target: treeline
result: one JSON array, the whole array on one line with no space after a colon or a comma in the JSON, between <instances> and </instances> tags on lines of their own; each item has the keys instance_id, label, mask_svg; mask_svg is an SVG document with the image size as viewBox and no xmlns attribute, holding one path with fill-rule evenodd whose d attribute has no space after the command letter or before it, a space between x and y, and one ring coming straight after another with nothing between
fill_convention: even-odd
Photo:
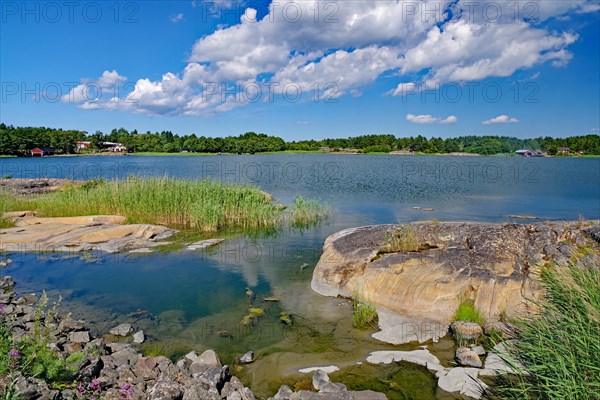
<instances>
[{"instance_id":1,"label":"treeline","mask_svg":"<svg viewBox=\"0 0 600 400\"><path fill-rule=\"evenodd\" d=\"M600 135L593 135L575 136L564 138L541 137L533 139L520 139L512 137L494 136L465 136L444 139L436 137L428 138L420 135L415 137L402 137L398 138L393 135L365 135L346 139L327 139L320 141L305 141L288 143L288 149L295 150L311 150L318 149L324 146L334 150L339 149L352 149L364 152L385 152L403 150L429 154L462 152L486 155L501 154L505 153L509 154L521 149L527 149L555 155L560 147L568 147L572 153L582 151L586 154L600 155Z\"/></svg>"},{"instance_id":2,"label":"treeline","mask_svg":"<svg viewBox=\"0 0 600 400\"><path fill-rule=\"evenodd\" d=\"M572 153L582 151L586 154L600 155L600 135L575 136L564 138L541 137L533 139L522 139L500 136L465 136L444 139L437 137L427 138L420 135L413 137L396 137L390 134L380 135L364 135L350 138L296 141L288 142L279 137L249 132L241 135L218 138L199 136L194 134L179 136L170 131L140 133L136 130L130 131L123 128L115 129L106 134L99 131L89 135L86 131L54 129L41 127L14 127L0 123L0 154L9 155L22 155L36 147L53 147L56 153L70 154L76 152L75 141L88 141L92 144L91 151L101 150L103 141L121 143L127 147L129 152L159 152L174 153L182 151L201 153L218 153L249 154L290 150L317 151L326 148L331 151L344 150L352 150L367 153L403 150L428 154L462 152L486 155L501 154L510 154L520 149L527 149L555 155L560 147L568 147Z\"/></svg>"},{"instance_id":3,"label":"treeline","mask_svg":"<svg viewBox=\"0 0 600 400\"><path fill-rule=\"evenodd\" d=\"M62 129L54 129L42 127L17 127L7 126L1 122L0 127L0 154L5 155L21 155L30 151L36 147L53 147L57 153L69 154L75 152L75 141L86 140L86 132L82 131L72 130L63 131Z\"/></svg>"}]
</instances>

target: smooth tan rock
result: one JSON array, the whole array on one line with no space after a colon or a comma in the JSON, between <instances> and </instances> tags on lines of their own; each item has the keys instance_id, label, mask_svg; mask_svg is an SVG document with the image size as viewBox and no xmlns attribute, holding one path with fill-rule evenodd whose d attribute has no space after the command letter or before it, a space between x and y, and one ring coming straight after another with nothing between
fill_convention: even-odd
<instances>
[{"instance_id":1,"label":"smooth tan rock","mask_svg":"<svg viewBox=\"0 0 600 400\"><path fill-rule=\"evenodd\" d=\"M57 223L58 224L75 225L104 224L123 224L126 220L124 216L110 215L78 216L72 217L40 217L25 215L25 216L15 220L15 226L20 226Z\"/></svg>"},{"instance_id":2,"label":"smooth tan rock","mask_svg":"<svg viewBox=\"0 0 600 400\"><path fill-rule=\"evenodd\" d=\"M5 212L2 217L3 219L12 220L18 218L22 218L28 216L35 216L37 212L33 211L13 211L11 212Z\"/></svg>"},{"instance_id":3,"label":"smooth tan rock","mask_svg":"<svg viewBox=\"0 0 600 400\"><path fill-rule=\"evenodd\" d=\"M448 324L463 298L471 300L487 320L498 320L503 311L510 317L534 311L537 307L525 299L539 298L541 291L532 276L539 271L540 266L553 261L552 254L558 253L560 232L579 231L577 222L566 223L542 223L529 225L469 223L416 223L411 225L418 242L428 249L418 252L401 252L378 254L386 245L391 233L398 229L398 225L381 225L347 229L330 236L325 242L322 255L314 271L311 286L318 293L328 296L359 297L375 305L407 317Z\"/></svg>"},{"instance_id":4,"label":"smooth tan rock","mask_svg":"<svg viewBox=\"0 0 600 400\"><path fill-rule=\"evenodd\" d=\"M15 252L73 252L95 250L114 252L153 247L163 244L155 240L171 237L176 231L163 226L144 224L121 225L126 219L120 216L104 215L97 216L70 217L60 218L42 218L31 216L18 217L14 219L15 227L0 230L0 251Z\"/></svg>"}]
</instances>

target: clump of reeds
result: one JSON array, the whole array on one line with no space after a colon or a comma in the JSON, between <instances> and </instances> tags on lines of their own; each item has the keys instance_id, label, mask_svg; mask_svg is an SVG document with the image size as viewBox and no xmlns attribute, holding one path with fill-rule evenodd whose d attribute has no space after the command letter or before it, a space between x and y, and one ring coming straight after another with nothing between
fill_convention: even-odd
<instances>
[{"instance_id":1,"label":"clump of reeds","mask_svg":"<svg viewBox=\"0 0 600 400\"><path fill-rule=\"evenodd\" d=\"M377 328L378 316L375 306L370 303L363 300L355 300L353 306L353 326L357 328L362 329Z\"/></svg>"},{"instance_id":2,"label":"clump of reeds","mask_svg":"<svg viewBox=\"0 0 600 400\"><path fill-rule=\"evenodd\" d=\"M543 270L541 277L541 282L547 293L544 300L540 303L541 309L540 313L521 320L518 325L518 339L507 346L511 364L517 365L516 369L524 374L512 378L506 377L500 379L493 394L503 398L524 399L600 399L600 364L599 360L600 348L600 271L597 266L584 266L577 264L561 267L553 267Z\"/></svg>"},{"instance_id":3,"label":"clump of reeds","mask_svg":"<svg viewBox=\"0 0 600 400\"><path fill-rule=\"evenodd\" d=\"M0 211L17 210L37 210L40 216L57 217L109 214L125 216L130 223L141 223L162 224L210 232L231 228L272 228L284 221L284 208L279 205L267 194L255 187L206 179L202 180L180 180L167 177L157 178L131 178L106 182L102 180L87 182L83 185L70 187L62 191L33 198L22 198L8 193L0 194L3 205ZM291 210L292 220L309 222L322 216L322 211L317 202L297 198Z\"/></svg>"},{"instance_id":4,"label":"clump of reeds","mask_svg":"<svg viewBox=\"0 0 600 400\"><path fill-rule=\"evenodd\" d=\"M323 219L327 217L329 212L328 208L323 206L317 200L306 199L301 196L296 196L293 203L287 210L287 215L290 226L297 228L307 228L313 226Z\"/></svg>"}]
</instances>

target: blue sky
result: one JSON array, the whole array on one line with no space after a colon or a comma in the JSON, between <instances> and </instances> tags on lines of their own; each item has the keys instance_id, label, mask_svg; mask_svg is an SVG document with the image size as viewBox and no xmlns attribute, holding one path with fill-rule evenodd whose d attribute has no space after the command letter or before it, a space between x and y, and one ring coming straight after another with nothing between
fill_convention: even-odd
<instances>
[{"instance_id":1,"label":"blue sky","mask_svg":"<svg viewBox=\"0 0 600 400\"><path fill-rule=\"evenodd\" d=\"M496 134L525 137L597 133L600 126L600 15L598 1L583 0L563 1L399 1L293 2L237 1L208 2L200 1L87 2L2 2L0 39L1 121L12 125L45 126L106 132L118 127L211 136L235 135L248 131L263 132L294 140L379 133L449 137L470 134Z\"/></svg>"}]
</instances>

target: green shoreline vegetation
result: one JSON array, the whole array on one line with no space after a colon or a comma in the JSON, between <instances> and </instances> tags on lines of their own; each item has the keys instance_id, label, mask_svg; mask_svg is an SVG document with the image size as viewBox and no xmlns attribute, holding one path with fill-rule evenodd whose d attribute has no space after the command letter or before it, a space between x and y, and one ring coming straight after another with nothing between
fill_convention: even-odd
<instances>
[{"instance_id":1,"label":"green shoreline vegetation","mask_svg":"<svg viewBox=\"0 0 600 400\"><path fill-rule=\"evenodd\" d=\"M0 351L3 356L0 360L0 388L4 389L0 396L1 400L17 400L14 394L17 373L19 369L24 375L37 377L56 387L72 384L80 363L85 359L86 354L80 350L74 352L65 359L58 357L56 352L50 346L50 328L45 321L56 319L58 304L60 300L48 309L48 299L44 291L36 306L34 317L34 329L32 333L15 339L9 331L4 315L0 311Z\"/></svg>"},{"instance_id":2,"label":"green shoreline vegetation","mask_svg":"<svg viewBox=\"0 0 600 400\"><path fill-rule=\"evenodd\" d=\"M538 305L542 308L538 314L523 319L518 322L517 340L510 343L507 347L510 362L516 370L525 373L517 376L501 376L492 392L500 399L600 399L600 364L597 359L600 352L600 270L597 265L582 265L580 261L560 268L552 266L543 271L540 280L546 291L546 298Z\"/></svg>"},{"instance_id":3,"label":"green shoreline vegetation","mask_svg":"<svg viewBox=\"0 0 600 400\"><path fill-rule=\"evenodd\" d=\"M248 132L238 136L214 137L193 134L177 135L170 131L140 133L136 130L129 131L123 128L115 129L106 134L99 131L91 134L80 130L66 130L41 127L16 127L0 123L0 155L11 156L27 155L36 147L51 147L56 155L79 154L97 154L107 151L107 143L119 143L124 145L130 153L148 155L178 154L183 155L280 153L289 154L332 153L362 153L385 154L394 151L405 152L411 154L444 154L459 153L485 155L513 154L516 150L527 149L549 155L600 156L600 135L582 135L563 138L543 137L528 139L500 136L463 136L452 138L431 137L427 138L421 135L400 138L390 134L372 134L346 138L331 138L319 140L286 141L282 138L261 133ZM77 141L89 142L89 148L77 150ZM568 148L568 153L559 149Z\"/></svg>"},{"instance_id":4,"label":"green shoreline vegetation","mask_svg":"<svg viewBox=\"0 0 600 400\"><path fill-rule=\"evenodd\" d=\"M0 191L0 212L36 210L40 216L51 217L63 217L108 214L125 216L128 223L141 223L160 224L204 232L214 232L227 229L273 229L287 222L292 226L304 226L312 224L327 216L328 210L315 201L297 197L291 206L286 207L276 203L270 195L254 187L205 179L197 181L189 180L180 180L167 177L159 178L141 178L131 177L124 180L106 181L102 180L88 181L81 185L71 185L57 192L35 197L27 197L15 195L6 191ZM5 221L0 223L9 227L9 222Z\"/></svg>"}]
</instances>

